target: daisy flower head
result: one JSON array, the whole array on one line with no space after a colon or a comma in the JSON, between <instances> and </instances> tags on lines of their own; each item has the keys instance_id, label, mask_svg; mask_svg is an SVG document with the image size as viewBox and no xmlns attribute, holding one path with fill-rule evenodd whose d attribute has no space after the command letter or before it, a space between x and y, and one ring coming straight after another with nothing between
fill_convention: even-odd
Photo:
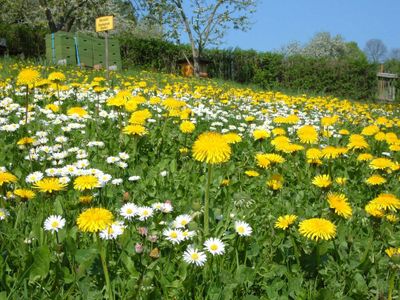
<instances>
[{"instance_id":1,"label":"daisy flower head","mask_svg":"<svg viewBox=\"0 0 400 300\"><path fill-rule=\"evenodd\" d=\"M216 238L208 238L204 243L205 250L206 250L212 254L213 255L220 255L224 254L225 250L225 245L220 239Z\"/></svg>"},{"instance_id":2,"label":"daisy flower head","mask_svg":"<svg viewBox=\"0 0 400 300\"><path fill-rule=\"evenodd\" d=\"M118 236L123 234L124 230L127 227L120 221L116 221L106 227L105 229L101 230L99 234L100 238L107 240L114 239L116 239Z\"/></svg>"},{"instance_id":3,"label":"daisy flower head","mask_svg":"<svg viewBox=\"0 0 400 300\"><path fill-rule=\"evenodd\" d=\"M173 223L175 228L183 228L187 225L188 225L192 218L190 215L186 214L182 215L180 215L176 217L175 221Z\"/></svg>"},{"instance_id":4,"label":"daisy flower head","mask_svg":"<svg viewBox=\"0 0 400 300\"><path fill-rule=\"evenodd\" d=\"M125 219L130 220L138 214L138 208L135 204L131 203L126 203L121 207L120 211L121 217L122 215Z\"/></svg>"},{"instance_id":5,"label":"daisy flower head","mask_svg":"<svg viewBox=\"0 0 400 300\"><path fill-rule=\"evenodd\" d=\"M65 226L65 219L58 215L51 215L45 220L44 225L44 229L53 233L56 232L61 229Z\"/></svg>"},{"instance_id":6,"label":"daisy flower head","mask_svg":"<svg viewBox=\"0 0 400 300\"><path fill-rule=\"evenodd\" d=\"M194 247L188 247L186 251L185 251L183 255L183 259L186 263L191 264L193 264L197 266L203 266L205 263L207 259L206 254L203 252L193 248Z\"/></svg>"},{"instance_id":7,"label":"daisy flower head","mask_svg":"<svg viewBox=\"0 0 400 300\"><path fill-rule=\"evenodd\" d=\"M174 244L178 244L185 239L182 230L169 228L170 229L165 229L163 232L163 234L166 239Z\"/></svg>"},{"instance_id":8,"label":"daisy flower head","mask_svg":"<svg viewBox=\"0 0 400 300\"><path fill-rule=\"evenodd\" d=\"M139 220L142 221L146 220L153 215L154 210L153 209L153 208L145 206L146 207L139 207L138 210L137 215L139 216Z\"/></svg>"},{"instance_id":9,"label":"daisy flower head","mask_svg":"<svg viewBox=\"0 0 400 300\"><path fill-rule=\"evenodd\" d=\"M236 221L234 226L235 228L236 233L240 236L250 236L252 232L252 230L251 226L247 223L243 221Z\"/></svg>"},{"instance_id":10,"label":"daisy flower head","mask_svg":"<svg viewBox=\"0 0 400 300\"><path fill-rule=\"evenodd\" d=\"M9 212L5 209L4 208L0 208L0 220L4 220L9 216Z\"/></svg>"}]
</instances>

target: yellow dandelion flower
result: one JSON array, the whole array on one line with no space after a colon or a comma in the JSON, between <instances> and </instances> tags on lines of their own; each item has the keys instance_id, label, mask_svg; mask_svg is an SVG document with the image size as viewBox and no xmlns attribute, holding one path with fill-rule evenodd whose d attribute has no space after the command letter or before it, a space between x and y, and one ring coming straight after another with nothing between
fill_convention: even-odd
<instances>
[{"instance_id":1,"label":"yellow dandelion flower","mask_svg":"<svg viewBox=\"0 0 400 300\"><path fill-rule=\"evenodd\" d=\"M100 185L99 181L97 177L92 175L85 175L77 177L74 181L74 189L77 190L81 191L85 190L89 190L100 187Z\"/></svg>"},{"instance_id":2,"label":"yellow dandelion flower","mask_svg":"<svg viewBox=\"0 0 400 300\"><path fill-rule=\"evenodd\" d=\"M253 170L248 170L244 172L246 173L245 174L250 177L258 177L260 175L257 171Z\"/></svg>"},{"instance_id":3,"label":"yellow dandelion flower","mask_svg":"<svg viewBox=\"0 0 400 300\"><path fill-rule=\"evenodd\" d=\"M53 72L49 74L48 79L50 81L56 83L60 83L65 81L66 79L65 75L63 73L59 72Z\"/></svg>"},{"instance_id":4,"label":"yellow dandelion flower","mask_svg":"<svg viewBox=\"0 0 400 300\"><path fill-rule=\"evenodd\" d=\"M221 134L214 132L207 132L200 134L194 143L192 149L194 159L198 161L205 162L211 164L216 164L225 162L229 160L231 155L231 147L226 141Z\"/></svg>"},{"instance_id":5,"label":"yellow dandelion flower","mask_svg":"<svg viewBox=\"0 0 400 300\"><path fill-rule=\"evenodd\" d=\"M387 214L389 215L385 215L385 217L389 222L393 223L397 223L399 220L399 219L396 215L392 214Z\"/></svg>"},{"instance_id":6,"label":"yellow dandelion flower","mask_svg":"<svg viewBox=\"0 0 400 300\"><path fill-rule=\"evenodd\" d=\"M144 126L140 125L128 125L123 128L123 133L128 135L132 135L143 136L147 134L148 132Z\"/></svg>"},{"instance_id":7,"label":"yellow dandelion flower","mask_svg":"<svg viewBox=\"0 0 400 300\"><path fill-rule=\"evenodd\" d=\"M335 213L347 219L351 217L352 215L352 209L348 202L348 200L344 194L332 193L328 193L327 198L330 208L334 209Z\"/></svg>"},{"instance_id":8,"label":"yellow dandelion flower","mask_svg":"<svg viewBox=\"0 0 400 300\"><path fill-rule=\"evenodd\" d=\"M147 109L142 109L144 110L139 110L132 113L130 117L129 122L131 124L144 125L147 119L151 118L152 117L152 113Z\"/></svg>"},{"instance_id":9,"label":"yellow dandelion flower","mask_svg":"<svg viewBox=\"0 0 400 300\"><path fill-rule=\"evenodd\" d=\"M34 188L39 189L40 192L49 193L51 193L64 190L67 185L66 183L61 183L59 179L57 178L44 178L39 181L38 181L34 184Z\"/></svg>"},{"instance_id":10,"label":"yellow dandelion flower","mask_svg":"<svg viewBox=\"0 0 400 300\"><path fill-rule=\"evenodd\" d=\"M385 133L380 131L381 132L379 132L374 135L374 139L377 141L384 141L386 139L386 135Z\"/></svg>"},{"instance_id":11,"label":"yellow dandelion flower","mask_svg":"<svg viewBox=\"0 0 400 300\"><path fill-rule=\"evenodd\" d=\"M225 133L227 134L223 134L223 138L225 139L228 144L235 144L241 142L242 140L241 136L236 133Z\"/></svg>"},{"instance_id":12,"label":"yellow dandelion flower","mask_svg":"<svg viewBox=\"0 0 400 300\"><path fill-rule=\"evenodd\" d=\"M400 209L400 201L395 195L391 194L383 193L385 194L380 194L380 195L369 202L369 204L376 205L378 209L385 210L395 211L399 209Z\"/></svg>"},{"instance_id":13,"label":"yellow dandelion flower","mask_svg":"<svg viewBox=\"0 0 400 300\"><path fill-rule=\"evenodd\" d=\"M368 161L373 159L373 155L369 153L361 153L363 154L359 154L357 158L358 161Z\"/></svg>"},{"instance_id":14,"label":"yellow dandelion flower","mask_svg":"<svg viewBox=\"0 0 400 300\"><path fill-rule=\"evenodd\" d=\"M385 250L385 252L391 259L394 256L400 256L400 247L398 248L390 247Z\"/></svg>"},{"instance_id":15,"label":"yellow dandelion flower","mask_svg":"<svg viewBox=\"0 0 400 300\"><path fill-rule=\"evenodd\" d=\"M323 188L329 187L332 183L330 176L326 174L322 174L324 175L318 175L313 178L312 183L318 187Z\"/></svg>"},{"instance_id":16,"label":"yellow dandelion flower","mask_svg":"<svg viewBox=\"0 0 400 300\"><path fill-rule=\"evenodd\" d=\"M84 108L80 107L73 107L69 109L68 108L67 115L71 116L76 115L80 117L83 117L87 115L88 114L86 110Z\"/></svg>"},{"instance_id":17,"label":"yellow dandelion flower","mask_svg":"<svg viewBox=\"0 0 400 300\"><path fill-rule=\"evenodd\" d=\"M35 142L35 139L30 137L25 137L21 138L19 141L18 139L17 145L24 145L31 144Z\"/></svg>"},{"instance_id":18,"label":"yellow dandelion flower","mask_svg":"<svg viewBox=\"0 0 400 300\"><path fill-rule=\"evenodd\" d=\"M370 136L374 135L380 131L379 127L376 125L370 125L364 128L363 129L361 133L361 134L366 136Z\"/></svg>"},{"instance_id":19,"label":"yellow dandelion flower","mask_svg":"<svg viewBox=\"0 0 400 300\"><path fill-rule=\"evenodd\" d=\"M257 165L262 168L267 169L268 169L271 164L271 161L267 158L265 154L259 153L255 155L257 156L256 157Z\"/></svg>"},{"instance_id":20,"label":"yellow dandelion flower","mask_svg":"<svg viewBox=\"0 0 400 300\"><path fill-rule=\"evenodd\" d=\"M384 158L376 158L372 160L369 165L371 169L377 169L382 170L391 167L393 163L390 159Z\"/></svg>"},{"instance_id":21,"label":"yellow dandelion flower","mask_svg":"<svg viewBox=\"0 0 400 300\"><path fill-rule=\"evenodd\" d=\"M369 146L367 142L364 137L364 136L357 134L352 134L349 139L349 142L347 146L350 149L355 149L353 150L361 149L365 149L369 148Z\"/></svg>"},{"instance_id":22,"label":"yellow dandelion flower","mask_svg":"<svg viewBox=\"0 0 400 300\"><path fill-rule=\"evenodd\" d=\"M328 240L333 239L336 235L336 227L333 223L328 220L321 218L314 218L301 221L299 225L299 230L300 234L308 238L316 241L323 240Z\"/></svg>"},{"instance_id":23,"label":"yellow dandelion flower","mask_svg":"<svg viewBox=\"0 0 400 300\"><path fill-rule=\"evenodd\" d=\"M181 132L184 133L192 133L195 129L195 124L189 121L184 121L180 124L180 128L179 126Z\"/></svg>"},{"instance_id":24,"label":"yellow dandelion flower","mask_svg":"<svg viewBox=\"0 0 400 300\"><path fill-rule=\"evenodd\" d=\"M268 131L264 129L255 129L253 132L253 136L254 140L261 140L266 139L270 137L270 135L269 131Z\"/></svg>"},{"instance_id":25,"label":"yellow dandelion flower","mask_svg":"<svg viewBox=\"0 0 400 300\"><path fill-rule=\"evenodd\" d=\"M37 194L33 191L28 189L15 189L13 193L20 198L25 200L29 200L33 199L36 195Z\"/></svg>"},{"instance_id":26,"label":"yellow dandelion flower","mask_svg":"<svg viewBox=\"0 0 400 300\"><path fill-rule=\"evenodd\" d=\"M270 188L275 191L281 189L283 186L284 180L282 175L278 174L273 174L275 175L272 175L271 179L266 182L266 185Z\"/></svg>"},{"instance_id":27,"label":"yellow dandelion flower","mask_svg":"<svg viewBox=\"0 0 400 300\"><path fill-rule=\"evenodd\" d=\"M79 202L83 204L88 204L93 200L93 196L89 195L84 195L79 197Z\"/></svg>"},{"instance_id":28,"label":"yellow dandelion flower","mask_svg":"<svg viewBox=\"0 0 400 300\"><path fill-rule=\"evenodd\" d=\"M380 185L385 183L388 181L385 178L379 175L373 175L371 176L364 181L369 185Z\"/></svg>"},{"instance_id":29,"label":"yellow dandelion flower","mask_svg":"<svg viewBox=\"0 0 400 300\"><path fill-rule=\"evenodd\" d=\"M368 203L365 207L365 211L370 215L377 218L381 218L384 217L384 213L382 209L380 209L378 205L374 203Z\"/></svg>"},{"instance_id":30,"label":"yellow dandelion flower","mask_svg":"<svg viewBox=\"0 0 400 300\"><path fill-rule=\"evenodd\" d=\"M297 219L298 217L295 215L283 215L285 216L280 216L275 223L274 227L277 228L285 230L289 228L289 226L293 224Z\"/></svg>"},{"instance_id":31,"label":"yellow dandelion flower","mask_svg":"<svg viewBox=\"0 0 400 300\"><path fill-rule=\"evenodd\" d=\"M335 177L335 182L340 185L345 185L347 181L347 178L343 177L337 177L336 179Z\"/></svg>"},{"instance_id":32,"label":"yellow dandelion flower","mask_svg":"<svg viewBox=\"0 0 400 300\"><path fill-rule=\"evenodd\" d=\"M77 219L77 224L80 231L86 232L90 232L94 233L102 230L113 223L113 217L112 213L108 210L103 208L89 208L80 214Z\"/></svg>"},{"instance_id":33,"label":"yellow dandelion flower","mask_svg":"<svg viewBox=\"0 0 400 300\"><path fill-rule=\"evenodd\" d=\"M314 127L310 125L306 125L301 127L297 130L297 135L302 143L309 144L313 144L317 142L318 140L318 133Z\"/></svg>"},{"instance_id":34,"label":"yellow dandelion flower","mask_svg":"<svg viewBox=\"0 0 400 300\"><path fill-rule=\"evenodd\" d=\"M13 183L17 182L17 177L11 173L9 172L1 172L0 170L0 186L2 186L4 184Z\"/></svg>"},{"instance_id":35,"label":"yellow dandelion flower","mask_svg":"<svg viewBox=\"0 0 400 300\"><path fill-rule=\"evenodd\" d=\"M59 111L60 109L58 105L53 104L49 104L45 106L45 108L50 110L54 112L55 113Z\"/></svg>"},{"instance_id":36,"label":"yellow dandelion flower","mask_svg":"<svg viewBox=\"0 0 400 300\"><path fill-rule=\"evenodd\" d=\"M32 85L36 83L40 78L40 74L37 70L29 68L27 68L20 71L17 77L17 85Z\"/></svg>"}]
</instances>

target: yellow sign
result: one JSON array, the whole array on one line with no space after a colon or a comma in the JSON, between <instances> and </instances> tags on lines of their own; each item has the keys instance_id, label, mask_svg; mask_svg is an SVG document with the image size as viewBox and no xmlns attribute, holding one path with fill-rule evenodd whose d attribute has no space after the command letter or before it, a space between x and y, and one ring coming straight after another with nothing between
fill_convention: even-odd
<instances>
[{"instance_id":1,"label":"yellow sign","mask_svg":"<svg viewBox=\"0 0 400 300\"><path fill-rule=\"evenodd\" d=\"M114 28L113 16L104 16L102 17L96 18L96 32L106 31L111 30Z\"/></svg>"}]
</instances>

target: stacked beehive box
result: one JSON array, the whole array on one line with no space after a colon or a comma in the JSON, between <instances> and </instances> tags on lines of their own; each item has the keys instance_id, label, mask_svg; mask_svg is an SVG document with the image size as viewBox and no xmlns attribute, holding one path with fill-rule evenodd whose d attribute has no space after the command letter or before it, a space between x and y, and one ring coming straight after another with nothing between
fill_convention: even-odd
<instances>
[{"instance_id":1,"label":"stacked beehive box","mask_svg":"<svg viewBox=\"0 0 400 300\"><path fill-rule=\"evenodd\" d=\"M105 40L100 38L96 38L85 34L79 33L74 34L65 32L57 32L57 33L46 35L46 57L49 62L57 64L80 64L81 66L88 67L98 66L105 67ZM109 68L121 70L122 66L120 52L120 48L118 40L113 38L108 38L108 52L109 54L108 61Z\"/></svg>"}]
</instances>

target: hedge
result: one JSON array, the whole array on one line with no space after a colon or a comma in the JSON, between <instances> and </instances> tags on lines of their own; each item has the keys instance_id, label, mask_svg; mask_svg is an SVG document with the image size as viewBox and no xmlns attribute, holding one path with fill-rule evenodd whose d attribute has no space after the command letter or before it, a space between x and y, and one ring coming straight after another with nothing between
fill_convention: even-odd
<instances>
[{"instance_id":1,"label":"hedge","mask_svg":"<svg viewBox=\"0 0 400 300\"><path fill-rule=\"evenodd\" d=\"M346 57L341 59L315 58L300 56L285 57L279 53L265 52L258 52L254 50L243 50L237 48L233 49L206 49L202 56L209 61L208 72L210 77L236 81L242 83L252 83L267 89L277 89L290 90L296 92L306 92L326 94L351 99L374 99L376 91L376 73L378 66L370 63L363 57ZM191 51L189 45L177 45L158 39L145 39L125 34L119 36L123 64L124 68L137 67L171 73L179 73L180 71L177 61L184 58L184 54L190 58ZM26 57L38 57L44 55L44 37L47 29L39 28L32 29L24 25L5 25L0 23L0 36L7 39L10 54L15 55L23 53ZM400 61L390 61L389 68L394 72L400 72ZM397 85L400 89L400 79Z\"/></svg>"}]
</instances>

